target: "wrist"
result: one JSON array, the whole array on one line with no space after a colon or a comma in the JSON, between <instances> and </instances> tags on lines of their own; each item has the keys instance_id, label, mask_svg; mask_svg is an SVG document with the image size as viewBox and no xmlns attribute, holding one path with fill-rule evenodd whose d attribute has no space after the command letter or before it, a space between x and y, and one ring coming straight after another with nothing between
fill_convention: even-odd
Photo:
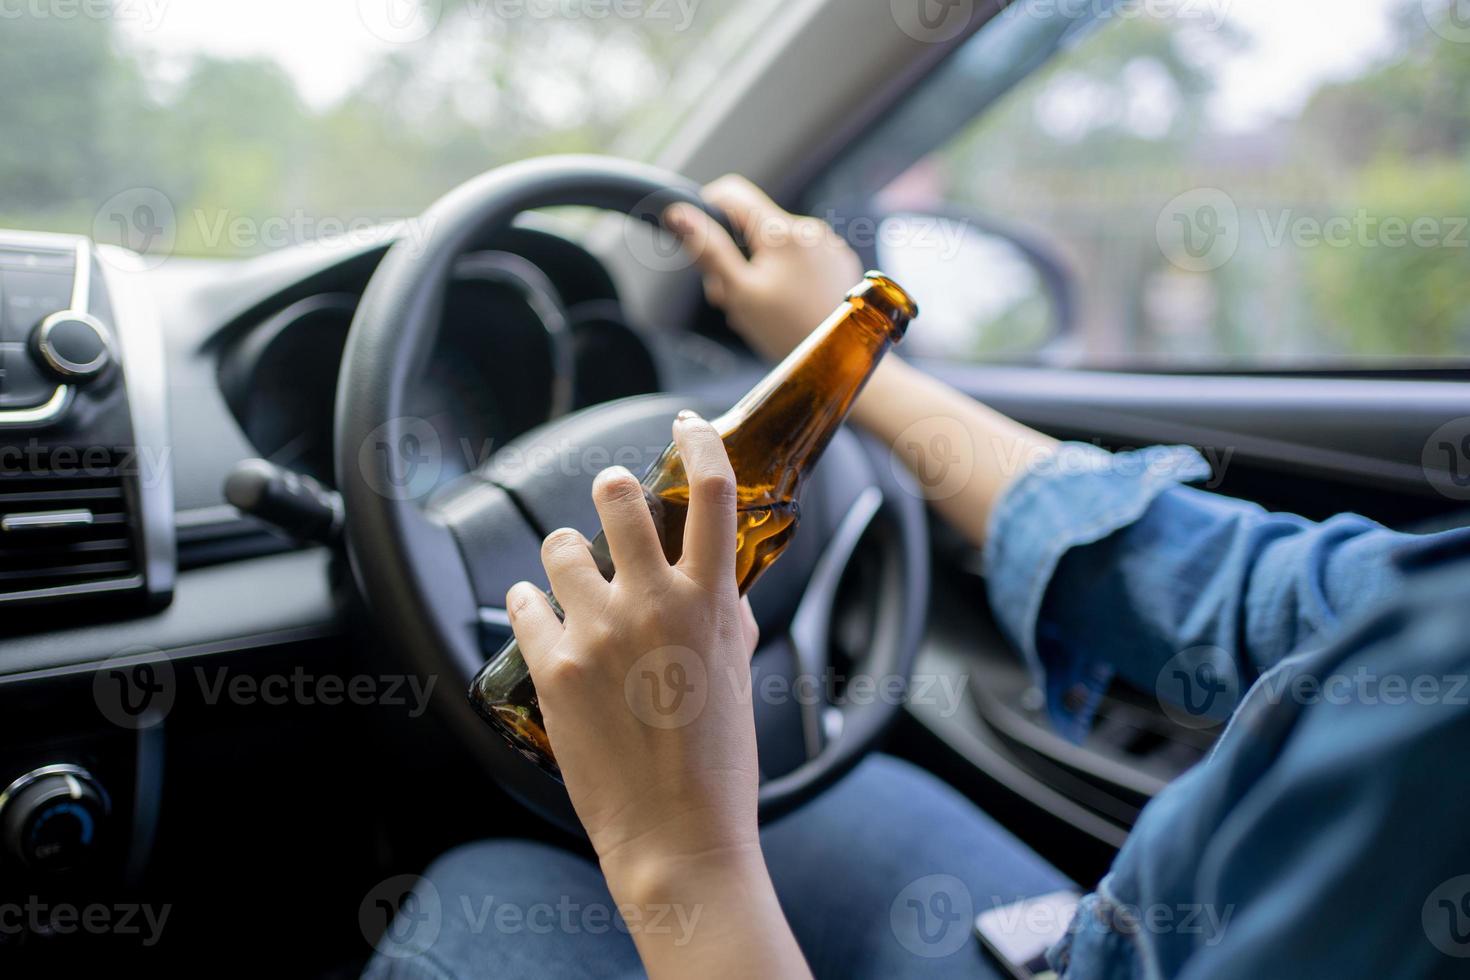
<instances>
[{"instance_id":1,"label":"wrist","mask_svg":"<svg viewBox=\"0 0 1470 980\"><path fill-rule=\"evenodd\" d=\"M758 841L746 844L717 847L694 854L679 853L654 847L642 850L639 854L604 857L600 862L610 890L619 901L641 906L710 901L720 894L769 886L769 879Z\"/></svg>"},{"instance_id":2,"label":"wrist","mask_svg":"<svg viewBox=\"0 0 1470 980\"><path fill-rule=\"evenodd\" d=\"M604 859L603 866L611 893L625 917L630 913L641 920L684 923L688 927L672 937L667 930L629 928L650 978L694 976L811 976L782 911L757 841L747 845L708 851L695 855L655 851L623 865Z\"/></svg>"}]
</instances>

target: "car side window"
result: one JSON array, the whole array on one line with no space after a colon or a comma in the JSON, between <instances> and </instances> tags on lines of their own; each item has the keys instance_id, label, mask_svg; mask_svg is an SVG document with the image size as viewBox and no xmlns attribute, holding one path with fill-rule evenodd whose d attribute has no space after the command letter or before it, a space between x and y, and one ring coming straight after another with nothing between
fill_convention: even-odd
<instances>
[{"instance_id":1,"label":"car side window","mask_svg":"<svg viewBox=\"0 0 1470 980\"><path fill-rule=\"evenodd\" d=\"M929 329L914 331L915 352L963 360L1021 359L1090 366L1189 368L1437 367L1470 362L1470 25L1457 3L1434 0L1345 0L1329 5L1250 0L1072 5L1087 16L1067 15L1068 5L1021 1L987 23L888 115L878 134L849 152L808 197L808 206L837 213L859 197L884 218L871 237L878 262L922 297Z\"/></svg>"}]
</instances>

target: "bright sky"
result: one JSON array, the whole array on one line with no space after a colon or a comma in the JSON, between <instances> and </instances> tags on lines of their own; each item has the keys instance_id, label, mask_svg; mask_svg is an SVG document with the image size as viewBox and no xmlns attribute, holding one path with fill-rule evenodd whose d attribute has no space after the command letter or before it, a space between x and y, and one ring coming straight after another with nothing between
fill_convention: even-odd
<instances>
[{"instance_id":1,"label":"bright sky","mask_svg":"<svg viewBox=\"0 0 1470 980\"><path fill-rule=\"evenodd\" d=\"M262 56L278 62L292 75L306 100L321 107L346 93L361 76L374 55L393 50L395 43L380 36L412 38L417 32L415 6L433 12L436 0L223 0L122 0L124 9L132 5L139 15L119 20L129 38L166 58L201 53L227 57ZM393 24L404 25L402 34L394 35Z\"/></svg>"},{"instance_id":2,"label":"bright sky","mask_svg":"<svg viewBox=\"0 0 1470 980\"><path fill-rule=\"evenodd\" d=\"M1365 61L1381 53L1390 35L1388 15L1401 0L1204 0L1225 11L1227 20L1255 38L1250 50L1229 61L1223 70L1216 109L1221 124L1232 128L1248 126L1275 115L1294 114L1320 82L1361 73Z\"/></svg>"},{"instance_id":3,"label":"bright sky","mask_svg":"<svg viewBox=\"0 0 1470 980\"><path fill-rule=\"evenodd\" d=\"M374 55L394 48L394 37L410 43L425 28L424 11L432 18L440 0L120 0L136 14L121 21L128 37L165 58L200 52L224 56L266 56L280 63L296 80L305 97L315 105L325 105L349 90ZM1221 15L1256 38L1251 51L1225 64L1219 118L1228 126L1246 126L1276 114L1296 112L1306 95L1322 81L1362 69L1364 58L1377 54L1388 34L1386 15L1400 0L1176 0L1177 9L1208 19Z\"/></svg>"}]
</instances>

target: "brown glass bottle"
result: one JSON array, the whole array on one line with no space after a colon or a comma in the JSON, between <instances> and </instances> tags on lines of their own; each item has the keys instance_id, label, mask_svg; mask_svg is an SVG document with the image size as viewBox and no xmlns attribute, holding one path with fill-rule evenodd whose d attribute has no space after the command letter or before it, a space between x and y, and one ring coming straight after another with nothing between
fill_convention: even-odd
<instances>
[{"instance_id":1,"label":"brown glass bottle","mask_svg":"<svg viewBox=\"0 0 1470 980\"><path fill-rule=\"evenodd\" d=\"M737 404L712 422L723 438L737 481L737 539L736 578L743 595L789 544L798 523L798 498L802 483L849 412L858 394L887 350L900 340L918 310L904 289L880 273L870 272L829 318ZM468 695L476 710L500 732L512 746L553 776L561 776L543 725L535 689L515 639L510 640L472 681ZM671 443L641 479L667 557L672 563L680 558L688 498L687 481L677 448ZM592 541L592 552L603 574L611 580L614 571L603 533Z\"/></svg>"}]
</instances>

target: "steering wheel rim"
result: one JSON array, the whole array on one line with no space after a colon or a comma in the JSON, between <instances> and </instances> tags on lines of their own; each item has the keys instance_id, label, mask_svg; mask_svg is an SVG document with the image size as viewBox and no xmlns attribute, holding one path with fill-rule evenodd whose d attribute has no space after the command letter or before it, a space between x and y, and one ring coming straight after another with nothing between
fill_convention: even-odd
<instances>
[{"instance_id":1,"label":"steering wheel rim","mask_svg":"<svg viewBox=\"0 0 1470 980\"><path fill-rule=\"evenodd\" d=\"M701 200L695 184L654 167L600 157L544 157L493 170L459 187L430 208L421 219L426 234L394 244L376 271L357 310L342 361L335 420L335 464L346 513L345 536L352 573L387 642L410 671L436 679L430 705L498 783L539 814L575 834L581 831L564 788L513 752L471 709L464 696L467 683L494 649L485 642L503 593L487 601L503 579L543 581L538 558L541 533L528 502L545 499L576 481L505 465L509 448L546 446L573 431L584 440L639 439L663 448L674 413L699 399L648 396L594 407L526 433L480 469L438 492L415 476L417 454L433 451L439 437L429 424L408 414L408 395L429 359L445 293L460 258L529 209L570 205L591 206L629 215L656 226L666 206L683 201L725 219ZM828 451L868 460L866 485L845 489L874 490L844 514L830 542L819 565L825 594L816 596L790 630L800 670L823 664L832 599L845 564L866 532L887 541L891 609L876 640L883 669L907 684L928 607L927 527L921 497L885 451L844 432ZM761 818L771 819L800 805L846 773L870 749L902 705L881 698L844 707L842 731L796 768L762 784ZM811 711L802 719L803 739L813 738Z\"/></svg>"}]
</instances>

